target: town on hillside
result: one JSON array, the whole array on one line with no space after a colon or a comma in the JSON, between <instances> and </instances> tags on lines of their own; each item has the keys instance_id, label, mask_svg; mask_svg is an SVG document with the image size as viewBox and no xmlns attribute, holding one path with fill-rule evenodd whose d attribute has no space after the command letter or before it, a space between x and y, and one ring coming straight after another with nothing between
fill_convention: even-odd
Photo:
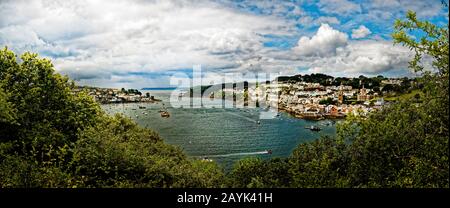
<instances>
[{"instance_id":1,"label":"town on hillside","mask_svg":"<svg viewBox=\"0 0 450 208\"><path fill-rule=\"evenodd\" d=\"M108 88L104 88L85 86L79 86L73 89L75 93L79 92L84 91L90 96L97 102L104 104L111 103L126 103L145 102L149 102L151 103L161 101L153 96L149 93L141 94L143 93L136 89L129 89L127 90L123 88L121 89Z\"/></svg>"},{"instance_id":2,"label":"town on hillside","mask_svg":"<svg viewBox=\"0 0 450 208\"><path fill-rule=\"evenodd\" d=\"M388 78L381 76L370 78L362 76L355 78L344 78L340 77L336 78L322 74L312 74L310 75L297 75L290 77L280 77L276 80L255 84L246 83L246 87L239 89L233 87L233 89L222 88L222 98L228 97L229 93L233 93L233 98L240 97L244 97L247 104L252 102L262 106L276 106L277 110L285 111L298 118L318 120L328 118L343 118L350 114L365 116L370 112L380 110L384 106L388 105L401 95L414 93L414 89L418 89L417 80L408 78ZM213 92L209 97L214 97ZM421 96L417 94L414 96Z\"/></svg>"}]
</instances>

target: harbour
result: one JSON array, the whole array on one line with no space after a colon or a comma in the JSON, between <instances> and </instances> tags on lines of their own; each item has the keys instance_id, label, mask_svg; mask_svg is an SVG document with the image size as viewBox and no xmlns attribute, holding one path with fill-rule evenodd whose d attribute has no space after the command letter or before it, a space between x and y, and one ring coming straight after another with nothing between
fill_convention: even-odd
<instances>
[{"instance_id":1,"label":"harbour","mask_svg":"<svg viewBox=\"0 0 450 208\"><path fill-rule=\"evenodd\" d=\"M154 130L161 135L165 142L179 146L190 157L217 162L226 169L230 169L237 160L247 157L259 157L264 159L289 156L298 144L317 139L325 135L332 136L336 134L336 122L327 119L318 121L299 119L286 112L280 112L271 119L260 119L260 113L267 110L263 108L220 108L222 101L218 101L217 105L209 108L174 108L169 103L171 90L153 90L148 92L163 101L155 103L136 103L106 104L101 107L110 114L121 113L134 120L140 125ZM304 128L313 126L320 127L320 131L314 131ZM171 116L163 117L161 112L166 112ZM271 154L268 154L269 149Z\"/></svg>"}]
</instances>

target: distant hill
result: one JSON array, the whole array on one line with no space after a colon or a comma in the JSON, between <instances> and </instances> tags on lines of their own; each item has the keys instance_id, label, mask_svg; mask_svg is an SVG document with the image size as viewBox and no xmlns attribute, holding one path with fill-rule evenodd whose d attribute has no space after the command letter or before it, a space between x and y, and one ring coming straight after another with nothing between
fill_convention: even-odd
<instances>
[{"instance_id":1,"label":"distant hill","mask_svg":"<svg viewBox=\"0 0 450 208\"><path fill-rule=\"evenodd\" d=\"M173 87L167 87L165 88L141 88L141 90L174 90L178 88Z\"/></svg>"}]
</instances>

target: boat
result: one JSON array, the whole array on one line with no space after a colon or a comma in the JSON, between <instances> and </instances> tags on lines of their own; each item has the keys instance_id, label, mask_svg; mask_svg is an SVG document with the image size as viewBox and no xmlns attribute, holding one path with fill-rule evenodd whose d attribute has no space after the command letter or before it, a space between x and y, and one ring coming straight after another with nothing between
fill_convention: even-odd
<instances>
[{"instance_id":1,"label":"boat","mask_svg":"<svg viewBox=\"0 0 450 208\"><path fill-rule=\"evenodd\" d=\"M139 106L139 109L146 109L146 107L144 106Z\"/></svg>"},{"instance_id":2,"label":"boat","mask_svg":"<svg viewBox=\"0 0 450 208\"><path fill-rule=\"evenodd\" d=\"M167 118L171 116L170 115L168 111L167 112L167 107L166 109L164 102L163 105L162 109L159 110L161 117Z\"/></svg>"},{"instance_id":3,"label":"boat","mask_svg":"<svg viewBox=\"0 0 450 208\"><path fill-rule=\"evenodd\" d=\"M266 154L272 154L272 150L270 149L265 151L268 153Z\"/></svg>"},{"instance_id":4,"label":"boat","mask_svg":"<svg viewBox=\"0 0 450 208\"><path fill-rule=\"evenodd\" d=\"M165 111L161 112L161 117L167 118L171 116L170 115L169 112Z\"/></svg>"},{"instance_id":5,"label":"boat","mask_svg":"<svg viewBox=\"0 0 450 208\"><path fill-rule=\"evenodd\" d=\"M320 131L321 130L320 127L312 125L309 127L305 127L305 129L308 129L312 131Z\"/></svg>"}]
</instances>

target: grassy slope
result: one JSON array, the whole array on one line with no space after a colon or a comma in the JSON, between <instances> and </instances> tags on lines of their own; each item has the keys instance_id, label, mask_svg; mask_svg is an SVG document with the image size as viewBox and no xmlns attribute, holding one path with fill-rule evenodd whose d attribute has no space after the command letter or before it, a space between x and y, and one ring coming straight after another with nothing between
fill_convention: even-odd
<instances>
[{"instance_id":1,"label":"grassy slope","mask_svg":"<svg viewBox=\"0 0 450 208\"><path fill-rule=\"evenodd\" d=\"M384 100L387 101L388 101L405 100L413 98L416 94L418 94L422 97L424 96L422 92L418 89L414 89L416 90L413 90L409 93L402 94L394 96L384 96Z\"/></svg>"}]
</instances>

